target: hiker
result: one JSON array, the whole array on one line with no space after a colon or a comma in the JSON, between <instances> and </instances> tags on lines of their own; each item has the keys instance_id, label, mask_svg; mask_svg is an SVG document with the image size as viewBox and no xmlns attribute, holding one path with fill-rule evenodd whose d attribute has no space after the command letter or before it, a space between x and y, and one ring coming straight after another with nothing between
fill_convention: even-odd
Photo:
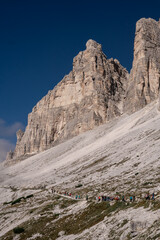
<instances>
[{"instance_id":1,"label":"hiker","mask_svg":"<svg viewBox=\"0 0 160 240\"><path fill-rule=\"evenodd\" d=\"M133 197L133 202L135 202L135 194Z\"/></svg>"},{"instance_id":2,"label":"hiker","mask_svg":"<svg viewBox=\"0 0 160 240\"><path fill-rule=\"evenodd\" d=\"M80 199L80 194L78 198Z\"/></svg>"},{"instance_id":3,"label":"hiker","mask_svg":"<svg viewBox=\"0 0 160 240\"><path fill-rule=\"evenodd\" d=\"M123 194L122 199L122 201L125 202L125 198Z\"/></svg>"},{"instance_id":4,"label":"hiker","mask_svg":"<svg viewBox=\"0 0 160 240\"><path fill-rule=\"evenodd\" d=\"M77 200L78 199L78 195L76 195L75 199Z\"/></svg>"},{"instance_id":5,"label":"hiker","mask_svg":"<svg viewBox=\"0 0 160 240\"><path fill-rule=\"evenodd\" d=\"M133 199L131 195L130 197L130 201L131 203Z\"/></svg>"},{"instance_id":6,"label":"hiker","mask_svg":"<svg viewBox=\"0 0 160 240\"><path fill-rule=\"evenodd\" d=\"M88 201L88 195L86 195L86 201Z\"/></svg>"},{"instance_id":7,"label":"hiker","mask_svg":"<svg viewBox=\"0 0 160 240\"><path fill-rule=\"evenodd\" d=\"M71 193L69 195L71 198Z\"/></svg>"},{"instance_id":8,"label":"hiker","mask_svg":"<svg viewBox=\"0 0 160 240\"><path fill-rule=\"evenodd\" d=\"M98 197L96 195L96 200L98 203Z\"/></svg>"},{"instance_id":9,"label":"hiker","mask_svg":"<svg viewBox=\"0 0 160 240\"><path fill-rule=\"evenodd\" d=\"M152 193L152 200L155 200L155 195L156 194Z\"/></svg>"},{"instance_id":10,"label":"hiker","mask_svg":"<svg viewBox=\"0 0 160 240\"><path fill-rule=\"evenodd\" d=\"M117 196L114 198L117 202L119 199L119 197Z\"/></svg>"},{"instance_id":11,"label":"hiker","mask_svg":"<svg viewBox=\"0 0 160 240\"><path fill-rule=\"evenodd\" d=\"M99 202L101 199L99 195L98 200Z\"/></svg>"},{"instance_id":12,"label":"hiker","mask_svg":"<svg viewBox=\"0 0 160 240\"><path fill-rule=\"evenodd\" d=\"M146 197L145 196L146 200L150 200L150 196L149 193L145 195L147 196Z\"/></svg>"}]
</instances>

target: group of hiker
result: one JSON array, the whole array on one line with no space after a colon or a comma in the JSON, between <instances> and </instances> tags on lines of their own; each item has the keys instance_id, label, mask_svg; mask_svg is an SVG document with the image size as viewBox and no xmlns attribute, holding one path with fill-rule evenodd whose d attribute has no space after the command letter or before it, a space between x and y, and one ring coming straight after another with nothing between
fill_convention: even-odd
<instances>
[{"instance_id":1,"label":"group of hiker","mask_svg":"<svg viewBox=\"0 0 160 240\"><path fill-rule=\"evenodd\" d=\"M126 197L123 195L122 197L116 196L115 197L103 196L96 197L96 199L98 202L100 201L104 202L102 201L110 201L117 200L115 201L123 200L121 201L126 202ZM135 196L131 196L129 197L130 201L130 202L134 202L135 200Z\"/></svg>"},{"instance_id":2,"label":"group of hiker","mask_svg":"<svg viewBox=\"0 0 160 240\"><path fill-rule=\"evenodd\" d=\"M65 192L55 191L55 189L53 188L51 189L52 193L54 193L66 196L74 198L74 197L70 191L70 193L66 191ZM76 193L75 198L76 200L81 199L81 196L77 194Z\"/></svg>"},{"instance_id":3,"label":"group of hiker","mask_svg":"<svg viewBox=\"0 0 160 240\"><path fill-rule=\"evenodd\" d=\"M127 200L125 196L123 194L122 197L118 196L113 197L105 196L101 195L103 196L100 196L96 197L96 199L98 202L101 201L111 201L115 200L117 201L122 200L124 202L128 201ZM155 194L153 193L150 195L148 192L145 197L146 200L155 200ZM129 196L129 201L131 202L135 202L136 198L134 194L133 196Z\"/></svg>"},{"instance_id":4,"label":"group of hiker","mask_svg":"<svg viewBox=\"0 0 160 240\"><path fill-rule=\"evenodd\" d=\"M72 197L72 194L67 192L64 192L64 196L68 196ZM76 195L75 197L76 201L77 199L81 199L81 196L80 195Z\"/></svg>"},{"instance_id":5,"label":"group of hiker","mask_svg":"<svg viewBox=\"0 0 160 240\"><path fill-rule=\"evenodd\" d=\"M100 195L102 196L97 196L96 199L97 202L104 201L114 201L112 200L120 201L120 200L124 202L128 201L128 200L125 195L119 196L118 195L114 197L112 196ZM66 191L62 193L63 192L55 191L54 187L53 189L52 187L52 193L55 193L66 196L73 198L76 200L82 200L82 196L78 194L77 193L74 197L70 191L70 193ZM148 200L155 200L155 194L153 193L150 195L148 192L145 196L145 199ZM131 195L130 197L129 195L129 201L131 202L135 202L136 200L136 199L135 195ZM90 200L89 199L88 195L85 196L86 201Z\"/></svg>"},{"instance_id":6,"label":"group of hiker","mask_svg":"<svg viewBox=\"0 0 160 240\"><path fill-rule=\"evenodd\" d=\"M148 194L150 193L146 194L145 199L148 200L155 200L155 194L153 193L152 192L151 196Z\"/></svg>"}]
</instances>

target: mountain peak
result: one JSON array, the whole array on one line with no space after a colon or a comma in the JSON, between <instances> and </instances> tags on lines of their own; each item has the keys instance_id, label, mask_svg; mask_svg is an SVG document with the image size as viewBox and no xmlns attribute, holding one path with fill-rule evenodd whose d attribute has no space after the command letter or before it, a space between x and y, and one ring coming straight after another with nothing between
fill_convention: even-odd
<instances>
[{"instance_id":1,"label":"mountain peak","mask_svg":"<svg viewBox=\"0 0 160 240\"><path fill-rule=\"evenodd\" d=\"M101 51L102 49L102 48L101 44L100 44L95 41L91 39L89 39L86 44L86 49L88 50L92 49L96 49Z\"/></svg>"},{"instance_id":2,"label":"mountain peak","mask_svg":"<svg viewBox=\"0 0 160 240\"><path fill-rule=\"evenodd\" d=\"M103 54L101 45L95 41L90 39L86 44L87 49L76 56L73 61L73 70L51 91L34 107L32 113L29 114L28 119L28 125L24 133L19 131L17 135L17 144L14 153L8 155L8 160L11 158L19 158L40 152L74 136L91 129L113 118L122 114L123 102L127 79L128 72L122 67L118 61L112 59L111 61L107 59L105 55Z\"/></svg>"}]
</instances>

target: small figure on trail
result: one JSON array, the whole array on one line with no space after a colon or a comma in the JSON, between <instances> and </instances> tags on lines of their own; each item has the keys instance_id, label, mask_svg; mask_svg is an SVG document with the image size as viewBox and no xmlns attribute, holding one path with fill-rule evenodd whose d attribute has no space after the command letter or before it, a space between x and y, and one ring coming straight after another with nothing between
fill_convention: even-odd
<instances>
[{"instance_id":1,"label":"small figure on trail","mask_svg":"<svg viewBox=\"0 0 160 240\"><path fill-rule=\"evenodd\" d=\"M96 200L98 203L98 197L96 195Z\"/></svg>"},{"instance_id":2,"label":"small figure on trail","mask_svg":"<svg viewBox=\"0 0 160 240\"><path fill-rule=\"evenodd\" d=\"M107 201L107 197L105 195L104 197L104 201Z\"/></svg>"},{"instance_id":3,"label":"small figure on trail","mask_svg":"<svg viewBox=\"0 0 160 240\"><path fill-rule=\"evenodd\" d=\"M152 200L155 200L155 195L156 194L152 193Z\"/></svg>"},{"instance_id":4,"label":"small figure on trail","mask_svg":"<svg viewBox=\"0 0 160 240\"><path fill-rule=\"evenodd\" d=\"M100 197L102 198L102 201L104 201L104 196Z\"/></svg>"},{"instance_id":5,"label":"small figure on trail","mask_svg":"<svg viewBox=\"0 0 160 240\"><path fill-rule=\"evenodd\" d=\"M77 200L78 199L78 195L76 195L75 199Z\"/></svg>"},{"instance_id":6,"label":"small figure on trail","mask_svg":"<svg viewBox=\"0 0 160 240\"><path fill-rule=\"evenodd\" d=\"M122 201L125 202L125 198L123 194L122 199Z\"/></svg>"},{"instance_id":7,"label":"small figure on trail","mask_svg":"<svg viewBox=\"0 0 160 240\"><path fill-rule=\"evenodd\" d=\"M101 199L99 195L98 200L99 202Z\"/></svg>"},{"instance_id":8,"label":"small figure on trail","mask_svg":"<svg viewBox=\"0 0 160 240\"><path fill-rule=\"evenodd\" d=\"M88 201L88 195L86 195L86 201Z\"/></svg>"},{"instance_id":9,"label":"small figure on trail","mask_svg":"<svg viewBox=\"0 0 160 240\"><path fill-rule=\"evenodd\" d=\"M80 200L80 195L78 197Z\"/></svg>"},{"instance_id":10,"label":"small figure on trail","mask_svg":"<svg viewBox=\"0 0 160 240\"><path fill-rule=\"evenodd\" d=\"M147 196L146 197L145 196L146 200L150 200L150 196L149 193L145 195Z\"/></svg>"},{"instance_id":11,"label":"small figure on trail","mask_svg":"<svg viewBox=\"0 0 160 240\"><path fill-rule=\"evenodd\" d=\"M133 199L131 195L130 197L130 201L131 203Z\"/></svg>"},{"instance_id":12,"label":"small figure on trail","mask_svg":"<svg viewBox=\"0 0 160 240\"><path fill-rule=\"evenodd\" d=\"M69 195L71 198L71 193Z\"/></svg>"},{"instance_id":13,"label":"small figure on trail","mask_svg":"<svg viewBox=\"0 0 160 240\"><path fill-rule=\"evenodd\" d=\"M64 196L65 195L67 194L65 190Z\"/></svg>"},{"instance_id":14,"label":"small figure on trail","mask_svg":"<svg viewBox=\"0 0 160 240\"><path fill-rule=\"evenodd\" d=\"M119 199L118 195L117 197L116 195L115 200L118 201Z\"/></svg>"},{"instance_id":15,"label":"small figure on trail","mask_svg":"<svg viewBox=\"0 0 160 240\"><path fill-rule=\"evenodd\" d=\"M135 202L135 194L133 197L133 202Z\"/></svg>"}]
</instances>

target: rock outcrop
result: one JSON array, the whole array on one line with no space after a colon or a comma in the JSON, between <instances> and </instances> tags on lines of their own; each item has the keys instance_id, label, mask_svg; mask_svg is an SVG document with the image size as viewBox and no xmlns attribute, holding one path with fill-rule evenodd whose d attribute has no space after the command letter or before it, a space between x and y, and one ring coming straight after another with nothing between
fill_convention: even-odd
<instances>
[{"instance_id":1,"label":"rock outcrop","mask_svg":"<svg viewBox=\"0 0 160 240\"><path fill-rule=\"evenodd\" d=\"M125 111L130 112L134 112L141 108L143 108L145 105L158 98L159 91L160 85L160 23L152 19L148 19L142 18L137 22L136 27L136 31L134 45L134 57L132 69L130 74L127 93L126 92Z\"/></svg>"},{"instance_id":2,"label":"rock outcrop","mask_svg":"<svg viewBox=\"0 0 160 240\"><path fill-rule=\"evenodd\" d=\"M124 113L132 113L144 107L145 105L158 98L160 85L160 23L152 19L148 19L142 18L137 22L134 46L134 57L132 69L129 76L126 69L122 67L117 59L108 59L102 51L101 45L90 39L86 44L86 49L78 54L73 61L73 70L51 91L40 101L36 105L28 117L28 124L24 133L18 130L17 137L17 144L14 152L9 152L6 159L22 159L24 156L37 153L53 146L58 143L95 127L106 122L111 119Z\"/></svg>"},{"instance_id":3,"label":"rock outcrop","mask_svg":"<svg viewBox=\"0 0 160 240\"><path fill-rule=\"evenodd\" d=\"M113 118L122 114L128 74L127 70L121 66L118 60L108 59L102 51L101 45L90 39L86 44L86 50L78 54L73 61L73 70L51 91L41 100L37 104L29 115L28 118L28 124L24 133L20 130L17 134L17 144L13 154L8 154L8 159L13 158L19 158L22 156L39 152L51 147L58 143L95 127Z\"/></svg>"}]
</instances>

